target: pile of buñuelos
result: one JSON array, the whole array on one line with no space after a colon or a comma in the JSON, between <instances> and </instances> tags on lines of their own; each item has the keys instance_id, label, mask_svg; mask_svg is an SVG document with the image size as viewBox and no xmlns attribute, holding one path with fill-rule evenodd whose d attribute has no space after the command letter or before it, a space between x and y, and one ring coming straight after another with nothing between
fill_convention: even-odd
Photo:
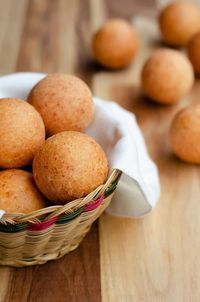
<instances>
[{"instance_id":1,"label":"pile of bu\u00f1uelos","mask_svg":"<svg viewBox=\"0 0 200 302\"><path fill-rule=\"evenodd\" d=\"M50 74L36 84L30 92L26 102L23 100L11 98L0 99L0 209L4 210L8 213L27 213L43 208L51 202L58 204L64 204L72 200L83 197L105 182L108 175L108 162L105 153L99 144L91 137L83 133L93 120L94 114L94 105L91 92L87 85L80 79L74 76L65 74Z\"/></svg>"}]
</instances>

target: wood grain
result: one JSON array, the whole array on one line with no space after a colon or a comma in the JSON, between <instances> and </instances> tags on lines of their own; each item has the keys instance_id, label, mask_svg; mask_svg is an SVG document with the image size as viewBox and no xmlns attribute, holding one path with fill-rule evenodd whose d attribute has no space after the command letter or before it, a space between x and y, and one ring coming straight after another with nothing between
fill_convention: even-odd
<instances>
[{"instance_id":1,"label":"wood grain","mask_svg":"<svg viewBox=\"0 0 200 302\"><path fill-rule=\"evenodd\" d=\"M140 33L142 47L136 61L128 71L129 80L123 76L120 84L120 74L114 75L115 79L111 83L108 79L112 76L108 73L96 79L96 86L99 94L102 90L104 96L115 100L127 109L135 113L142 129L151 155L158 165L160 172L162 196L158 205L151 215L138 220L116 218L105 215L100 218L101 275L102 295L102 301L131 301L143 301L147 302L156 301L199 301L200 291L199 281L200 273L200 264L194 259L198 259L200 224L199 215L200 211L199 196L200 191L199 182L200 171L198 166L184 164L172 155L168 141L168 130L174 114L183 106L191 102L199 102L200 84L198 79L191 94L179 104L172 107L163 107L152 103L143 97L140 86L140 71L144 61L158 44L159 38L158 30L154 20L143 18L135 18L134 25Z\"/></svg>"},{"instance_id":2,"label":"wood grain","mask_svg":"<svg viewBox=\"0 0 200 302\"><path fill-rule=\"evenodd\" d=\"M125 0L121 1L107 0L76 0L72 1L64 0L51 1L45 0L0 0L0 70L1 74L18 71L66 72L80 75L93 89L94 94L108 99L112 99L130 111L135 113L141 127L151 155L158 165L161 179L162 195L157 207L150 215L138 220L124 219L103 215L100 220L100 227L97 222L78 249L57 261L50 262L42 266L20 269L0 267L0 302L70 301L75 302L141 302L198 302L200 295L200 265L198 259L200 247L200 204L199 167L182 163L172 155L168 141L168 129L174 114L183 106L190 102L199 102L200 80L197 80L190 96L174 107L163 107L152 103L143 97L140 86L140 72L144 61L155 48L161 46L157 25L153 19L158 13L158 8L165 4L167 0L135 1ZM141 47L135 62L125 70L112 72L97 66L93 61L90 47L91 35L107 18L121 16L128 19L139 32L141 40ZM200 0L194 1L200 4Z\"/></svg>"},{"instance_id":3,"label":"wood grain","mask_svg":"<svg viewBox=\"0 0 200 302\"><path fill-rule=\"evenodd\" d=\"M120 1L110 0L108 1L104 1L106 2L107 10L107 15L110 17L115 18L119 17L128 18L128 19L133 17L134 15L139 14L142 12L142 14L149 16L149 15L154 16L156 16L156 8L155 10L156 4L156 0L145 0L141 1L133 0Z\"/></svg>"},{"instance_id":4,"label":"wood grain","mask_svg":"<svg viewBox=\"0 0 200 302\"><path fill-rule=\"evenodd\" d=\"M53 1L42 0L44 1L32 0L28 2L28 5L24 29L20 47L17 65L17 70L27 70L50 73L51 72L64 72L73 73L75 64L78 59L76 56L77 53L76 44L75 25L77 21L77 14L79 5L79 1L67 1L63 0Z\"/></svg>"},{"instance_id":5,"label":"wood grain","mask_svg":"<svg viewBox=\"0 0 200 302\"><path fill-rule=\"evenodd\" d=\"M0 49L6 43L10 45L9 32L8 32L5 40L1 40L1 32L4 37L7 30L15 32L12 35L12 47L15 41L17 47L15 51L7 51L7 56L3 55L0 59L0 64L5 64L5 72L24 71L61 72L81 74L88 83L91 79L91 71L84 67L87 59L86 53L89 48L87 44L90 32L87 35L82 31L89 28L88 18L89 14L89 5L85 5L83 11L83 1L69 1L61 0L55 1L41 0L33 0L27 1L19 6L19 11L14 13L13 8L10 15L11 8L13 0L4 2L4 9L7 14L2 27L0 25ZM95 223L90 232L82 244L79 249L57 261L51 262L42 266L19 269L8 268L4 267L0 268L0 302L51 301L97 302L101 301L100 280L100 263L99 248L98 223ZM83 46L85 42L85 51L81 57L80 53L80 48L79 44ZM18 20L19 24L13 24L11 19ZM84 14L84 20L80 18L81 14ZM20 8L22 15L20 18Z\"/></svg>"},{"instance_id":6,"label":"wood grain","mask_svg":"<svg viewBox=\"0 0 200 302\"><path fill-rule=\"evenodd\" d=\"M1 23L0 30L0 74L11 73L15 68L16 61L18 54L20 41L21 39L21 34L24 26L24 22L27 2L24 0L20 1L16 1L8 0L9 1L0 0L0 25Z\"/></svg>"}]
</instances>

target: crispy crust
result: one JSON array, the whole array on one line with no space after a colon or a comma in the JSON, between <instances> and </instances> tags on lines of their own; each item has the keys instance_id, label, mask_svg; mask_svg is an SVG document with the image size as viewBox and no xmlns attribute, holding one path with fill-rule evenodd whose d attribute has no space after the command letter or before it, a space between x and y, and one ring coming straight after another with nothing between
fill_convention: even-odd
<instances>
[{"instance_id":1,"label":"crispy crust","mask_svg":"<svg viewBox=\"0 0 200 302\"><path fill-rule=\"evenodd\" d=\"M17 99L0 99L0 168L17 168L25 166L31 164L34 156L37 150L45 140L45 129L43 121L41 117L37 111L29 104L24 101Z\"/></svg>"},{"instance_id":2,"label":"crispy crust","mask_svg":"<svg viewBox=\"0 0 200 302\"><path fill-rule=\"evenodd\" d=\"M94 190L95 188L104 183L107 178L108 172L108 163L103 149L90 137L83 133L71 131L65 131L67 132L62 132L53 136L46 141L37 153L33 162L33 172L34 178L38 187L47 198L56 203L64 203L71 200L82 197Z\"/></svg>"},{"instance_id":3,"label":"crispy crust","mask_svg":"<svg viewBox=\"0 0 200 302\"><path fill-rule=\"evenodd\" d=\"M153 54L147 61L144 66L142 72L142 85L145 95L159 103L168 104L172 104L177 102L189 92L194 82L194 75L192 66L189 60L183 55L177 51L170 49L164 48L156 51Z\"/></svg>"},{"instance_id":4,"label":"crispy crust","mask_svg":"<svg viewBox=\"0 0 200 302\"><path fill-rule=\"evenodd\" d=\"M117 69L125 67L130 64L136 53L138 49L139 45L139 41L138 37L136 33L129 23L124 20L118 19L114 19L107 22L93 37L92 46L95 58L101 64L109 68Z\"/></svg>"},{"instance_id":5,"label":"crispy crust","mask_svg":"<svg viewBox=\"0 0 200 302\"><path fill-rule=\"evenodd\" d=\"M200 105L191 105L181 110L175 117L172 123L170 131L170 140L172 148L174 152L178 157L187 162L192 163L200 164L200 147L199 143L200 139Z\"/></svg>"},{"instance_id":6,"label":"crispy crust","mask_svg":"<svg viewBox=\"0 0 200 302\"><path fill-rule=\"evenodd\" d=\"M16 213L28 213L33 211L38 210L46 206L45 199L36 187L34 181L32 174L22 170L12 169L8 169L10 170L5 170L0 172L0 208L6 211L7 214Z\"/></svg>"},{"instance_id":7,"label":"crispy crust","mask_svg":"<svg viewBox=\"0 0 200 302\"><path fill-rule=\"evenodd\" d=\"M173 3L169 5L161 12L159 20L161 32L165 41L170 44L176 46L185 46L190 40L193 36L195 34L200 30L200 11L199 7L192 3L182 1L178 1L180 2Z\"/></svg>"},{"instance_id":8,"label":"crispy crust","mask_svg":"<svg viewBox=\"0 0 200 302\"><path fill-rule=\"evenodd\" d=\"M72 130L77 131L84 131L89 126L93 119L94 112L94 108L91 91L85 83L80 79L74 76L65 74L50 74L40 81L31 91L28 97L28 102L36 108L43 118L47 134L49 136L62 131Z\"/></svg>"}]
</instances>

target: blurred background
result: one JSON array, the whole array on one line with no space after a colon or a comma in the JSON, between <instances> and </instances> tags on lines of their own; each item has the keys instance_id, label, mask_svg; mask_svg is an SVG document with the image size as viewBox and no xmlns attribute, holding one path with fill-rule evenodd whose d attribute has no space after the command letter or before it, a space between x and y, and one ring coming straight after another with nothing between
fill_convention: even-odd
<instances>
[{"instance_id":1,"label":"blurred background","mask_svg":"<svg viewBox=\"0 0 200 302\"><path fill-rule=\"evenodd\" d=\"M57 71L74 72L78 74L82 73L91 58L90 53L91 34L108 18L113 17L122 17L132 21L133 17L137 14L145 16L155 17L160 7L166 4L166 0L137 0L125 0L121 1L109 0L59 0L55 1L45 0L6 0L8 1L1 0L0 3L0 54L1 58L0 63L0 68L1 74L9 73L16 69L18 71L25 70L51 72Z\"/></svg>"}]
</instances>

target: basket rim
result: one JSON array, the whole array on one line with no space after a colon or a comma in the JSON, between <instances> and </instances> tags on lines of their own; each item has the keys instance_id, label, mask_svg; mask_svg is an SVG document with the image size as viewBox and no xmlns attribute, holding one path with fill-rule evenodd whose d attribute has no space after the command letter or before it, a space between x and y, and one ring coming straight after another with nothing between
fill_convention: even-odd
<instances>
[{"instance_id":1,"label":"basket rim","mask_svg":"<svg viewBox=\"0 0 200 302\"><path fill-rule=\"evenodd\" d=\"M106 182L98 187L86 196L83 198L76 199L69 202L64 205L59 205L49 206L36 211L31 212L26 214L20 213L7 214L5 213L0 220L0 224L4 224L29 223L39 223L42 221L38 218L45 215L47 216L42 220L44 222L54 218L55 217L65 213L66 214L71 213L75 211L89 203L93 200L97 200L116 179L117 181L120 177L122 172L118 169L114 169L111 173Z\"/></svg>"}]
</instances>

